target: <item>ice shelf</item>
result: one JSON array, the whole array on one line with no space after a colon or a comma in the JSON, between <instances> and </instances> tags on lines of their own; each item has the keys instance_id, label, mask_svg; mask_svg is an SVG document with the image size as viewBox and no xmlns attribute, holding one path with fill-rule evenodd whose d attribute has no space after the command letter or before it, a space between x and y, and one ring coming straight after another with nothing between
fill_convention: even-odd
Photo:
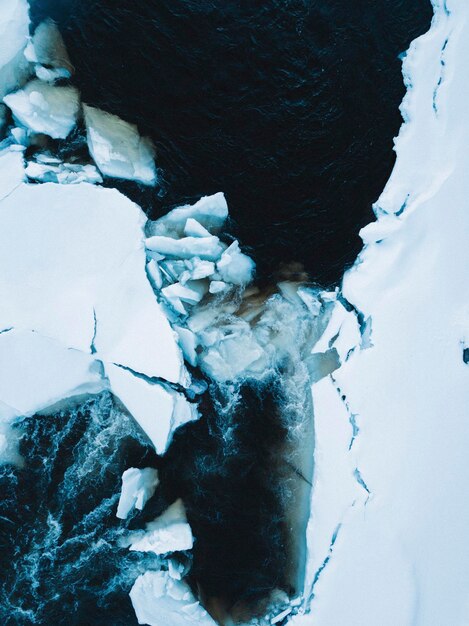
<instances>
[{"instance_id":1,"label":"ice shelf","mask_svg":"<svg viewBox=\"0 0 469 626\"><path fill-rule=\"evenodd\" d=\"M306 613L291 620L295 626L394 626L398 625L433 626L469 623L469 559L467 486L469 482L469 370L463 356L469 337L469 233L468 124L469 5L461 0L435 1L431 30L413 42L402 64L408 90L401 107L405 122L396 141L397 162L389 182L375 206L377 220L361 232L365 246L355 266L345 275L340 296L347 305L347 316L359 324L361 343L344 320L332 342L339 340L341 367L313 387L316 430L315 473L311 516L308 535L309 548Z\"/></svg>"}]
</instances>

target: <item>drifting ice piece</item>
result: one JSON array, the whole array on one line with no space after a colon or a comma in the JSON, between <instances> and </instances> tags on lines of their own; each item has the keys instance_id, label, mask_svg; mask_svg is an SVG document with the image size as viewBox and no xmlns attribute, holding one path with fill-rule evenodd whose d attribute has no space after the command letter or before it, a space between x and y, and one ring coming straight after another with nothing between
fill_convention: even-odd
<instances>
[{"instance_id":1,"label":"drifting ice piece","mask_svg":"<svg viewBox=\"0 0 469 626\"><path fill-rule=\"evenodd\" d=\"M36 74L42 80L52 80L63 78L70 78L73 72L73 68L61 35L56 24L52 20L48 19L38 25L32 38L26 48L24 53L27 60L36 64L35 68Z\"/></svg>"},{"instance_id":2,"label":"drifting ice piece","mask_svg":"<svg viewBox=\"0 0 469 626\"><path fill-rule=\"evenodd\" d=\"M206 237L186 237L179 239L174 239L170 237L157 235L151 237L146 240L146 249L156 252L164 256L181 259L190 259L194 257L209 261L215 261L219 259L223 251L223 247L220 243L219 238L214 236Z\"/></svg>"},{"instance_id":3,"label":"drifting ice piece","mask_svg":"<svg viewBox=\"0 0 469 626\"><path fill-rule=\"evenodd\" d=\"M86 125L89 151L100 171L106 176L134 180L149 185L154 185L157 179L154 148L150 139L141 137L136 126L121 119L117 116L87 105L83 105L84 116Z\"/></svg>"},{"instance_id":4,"label":"drifting ice piece","mask_svg":"<svg viewBox=\"0 0 469 626\"><path fill-rule=\"evenodd\" d=\"M0 98L4 97L9 91L25 80L29 72L29 65L26 60L23 53L29 33L29 9L27 0L0 0Z\"/></svg>"},{"instance_id":5,"label":"drifting ice piece","mask_svg":"<svg viewBox=\"0 0 469 626\"><path fill-rule=\"evenodd\" d=\"M183 395L165 387L158 383L152 383L123 369L114 365L106 365L106 373L109 379L112 392L118 397L149 438L158 454L164 454L170 444L173 433L180 425L199 418L196 406L188 402Z\"/></svg>"},{"instance_id":6,"label":"drifting ice piece","mask_svg":"<svg viewBox=\"0 0 469 626\"><path fill-rule=\"evenodd\" d=\"M186 205L174 209L167 214L151 224L152 234L171 234L174 236L182 237L185 233L185 229L187 225L187 221L192 218L210 232L215 233L221 229L228 216L228 207L223 193L219 192L211 196L202 197L198 202L193 205ZM188 227L194 227L194 223L190 222Z\"/></svg>"},{"instance_id":7,"label":"drifting ice piece","mask_svg":"<svg viewBox=\"0 0 469 626\"><path fill-rule=\"evenodd\" d=\"M135 508L142 510L148 500L152 497L159 482L157 470L152 468L136 469L138 468L129 468L122 474L122 489L117 511L116 516L121 519L126 519L131 510Z\"/></svg>"},{"instance_id":8,"label":"drifting ice piece","mask_svg":"<svg viewBox=\"0 0 469 626\"><path fill-rule=\"evenodd\" d=\"M4 97L5 104L12 110L14 118L32 132L45 134L55 139L66 138L76 124L79 107L79 93L74 87L57 87L38 80L33 80L22 89Z\"/></svg>"},{"instance_id":9,"label":"drifting ice piece","mask_svg":"<svg viewBox=\"0 0 469 626\"><path fill-rule=\"evenodd\" d=\"M154 521L147 524L145 531L140 531L132 534L131 539L130 550L142 552L152 552L158 555L166 554L173 552L188 550L192 549L193 545L193 538L191 529L187 521L185 510L182 500L177 500L158 518Z\"/></svg>"},{"instance_id":10,"label":"drifting ice piece","mask_svg":"<svg viewBox=\"0 0 469 626\"><path fill-rule=\"evenodd\" d=\"M138 577L130 592L130 596L139 624L146 624L150 626L215 626L215 623L194 597L190 589L184 582L173 579L167 571L149 571Z\"/></svg>"}]
</instances>

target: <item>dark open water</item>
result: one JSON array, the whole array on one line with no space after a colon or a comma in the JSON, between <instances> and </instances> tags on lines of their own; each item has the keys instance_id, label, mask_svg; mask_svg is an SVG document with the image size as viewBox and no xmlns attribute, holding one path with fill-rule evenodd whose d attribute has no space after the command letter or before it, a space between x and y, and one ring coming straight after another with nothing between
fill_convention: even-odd
<instances>
[{"instance_id":1,"label":"dark open water","mask_svg":"<svg viewBox=\"0 0 469 626\"><path fill-rule=\"evenodd\" d=\"M34 0L33 14L36 21L50 15L59 23L77 71L75 79L86 101L137 123L143 133L151 134L157 146L162 185L156 190L120 182L114 183L141 203L151 216L160 215L171 205L221 190L226 193L233 219L229 229L250 249L258 264L258 278L267 282L282 262L301 261L314 281L322 285L335 284L361 248L357 230L371 219L370 206L382 189L393 164L392 140L402 122L397 108L404 94L399 56L412 39L428 29L432 11L428 0L238 0ZM92 402L77 412L26 420L23 448L28 457L24 469L0 468L0 490L4 499L0 513L0 622L8 625L51 624L127 626L136 623L127 593L144 561L117 548L115 543L126 526L114 518L121 473L127 466L160 466L164 485L148 512L158 513L175 495L184 495L197 540L193 576L210 594L225 594L230 602L255 596L283 584L285 563L282 492L277 487L272 454L285 435L276 418L275 385L257 394L247 387L236 418L237 454L230 456L223 446L223 426L210 405L203 420L180 432L165 460L154 457L127 419L116 414L106 397Z\"/></svg>"}]
</instances>

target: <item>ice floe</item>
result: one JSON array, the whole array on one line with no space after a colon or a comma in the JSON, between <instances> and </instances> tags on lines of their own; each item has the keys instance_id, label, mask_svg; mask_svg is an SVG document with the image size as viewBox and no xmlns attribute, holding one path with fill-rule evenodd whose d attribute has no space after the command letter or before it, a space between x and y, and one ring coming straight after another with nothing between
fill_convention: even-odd
<instances>
[{"instance_id":1,"label":"ice floe","mask_svg":"<svg viewBox=\"0 0 469 626\"><path fill-rule=\"evenodd\" d=\"M48 81L52 81L63 79L69 79L73 73L73 67L61 35L57 26L52 20L48 19L40 23L37 27L24 52L26 59L35 65L36 76L42 80Z\"/></svg>"},{"instance_id":2,"label":"ice floe","mask_svg":"<svg viewBox=\"0 0 469 626\"><path fill-rule=\"evenodd\" d=\"M135 508L139 510L143 509L147 501L152 497L159 482L157 469L151 468L146 468L142 469L134 468L129 468L122 474L122 488L117 511L116 516L122 519L126 519L129 513Z\"/></svg>"},{"instance_id":3,"label":"ice floe","mask_svg":"<svg viewBox=\"0 0 469 626\"><path fill-rule=\"evenodd\" d=\"M130 550L136 551L149 552L159 555L180 551L190 550L193 546L193 538L191 529L187 521L185 510L182 500L177 500L159 517L155 520L147 524L145 531L137 531L130 536Z\"/></svg>"},{"instance_id":4,"label":"ice floe","mask_svg":"<svg viewBox=\"0 0 469 626\"><path fill-rule=\"evenodd\" d=\"M79 94L76 88L69 86L55 86L39 80L34 80L26 84L24 88L5 96L3 101L12 111L14 118L18 124L22 125L31 132L45 134L55 139L66 138L76 125L79 108Z\"/></svg>"},{"instance_id":5,"label":"ice floe","mask_svg":"<svg viewBox=\"0 0 469 626\"><path fill-rule=\"evenodd\" d=\"M84 116L87 132L89 151L97 166L104 176L134 180L145 184L152 185L156 183L157 179L154 148L150 139L141 137L136 126L123 120L117 116L85 104L83 108Z\"/></svg>"},{"instance_id":6,"label":"ice floe","mask_svg":"<svg viewBox=\"0 0 469 626\"><path fill-rule=\"evenodd\" d=\"M130 592L130 596L139 624L146 624L150 626L189 626L193 624L199 626L215 626L215 623L197 601L185 582L173 579L168 571L149 571L138 577Z\"/></svg>"}]
</instances>

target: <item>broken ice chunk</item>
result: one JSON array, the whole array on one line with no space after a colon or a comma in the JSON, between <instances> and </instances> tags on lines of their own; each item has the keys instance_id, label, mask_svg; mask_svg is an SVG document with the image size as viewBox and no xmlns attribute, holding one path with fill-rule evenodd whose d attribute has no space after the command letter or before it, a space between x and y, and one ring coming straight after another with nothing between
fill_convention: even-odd
<instances>
[{"instance_id":1,"label":"broken ice chunk","mask_svg":"<svg viewBox=\"0 0 469 626\"><path fill-rule=\"evenodd\" d=\"M186 261L187 269L181 274L180 278L180 282L184 284L189 280L197 280L209 277L215 272L215 264L210 261L205 261L195 257L196 258Z\"/></svg>"},{"instance_id":2,"label":"broken ice chunk","mask_svg":"<svg viewBox=\"0 0 469 626\"><path fill-rule=\"evenodd\" d=\"M149 438L158 454L164 454L170 443L174 432L180 425L199 418L197 407L193 404L189 403L183 395L158 383L147 382L144 378L135 375L121 367L106 363L105 369L109 380L112 393L118 397Z\"/></svg>"},{"instance_id":3,"label":"broken ice chunk","mask_svg":"<svg viewBox=\"0 0 469 626\"><path fill-rule=\"evenodd\" d=\"M224 292L227 288L227 284L225 282L221 281L211 281L209 289L210 294L216 294Z\"/></svg>"},{"instance_id":4,"label":"broken ice chunk","mask_svg":"<svg viewBox=\"0 0 469 626\"><path fill-rule=\"evenodd\" d=\"M162 515L152 522L148 523L145 531L139 531L132 533L130 541L130 550L142 552L152 552L158 555L166 554L172 552L190 550L193 546L193 538L191 529L187 521L185 510L182 500L179 499L170 506Z\"/></svg>"},{"instance_id":5,"label":"broken ice chunk","mask_svg":"<svg viewBox=\"0 0 469 626\"><path fill-rule=\"evenodd\" d=\"M204 294L198 289L190 288L188 285L184 286L179 283L175 283L171 285L162 289L163 295L171 301L175 298L178 298L184 302L193 305L198 303L202 299Z\"/></svg>"},{"instance_id":6,"label":"broken ice chunk","mask_svg":"<svg viewBox=\"0 0 469 626\"><path fill-rule=\"evenodd\" d=\"M94 166L89 164L85 165L70 164L66 163L52 164L48 164L31 161L27 166L25 172L28 178L42 182L52 182L62 184L77 184L83 182L87 182L91 184L102 183L102 178L97 170Z\"/></svg>"},{"instance_id":7,"label":"broken ice chunk","mask_svg":"<svg viewBox=\"0 0 469 626\"><path fill-rule=\"evenodd\" d=\"M190 259L196 256L203 260L214 261L220 258L223 248L218 237L213 236L207 237L185 237L181 239L174 239L170 237L159 235L146 238L146 248L151 251L155 251L165 256L181 259Z\"/></svg>"},{"instance_id":8,"label":"broken ice chunk","mask_svg":"<svg viewBox=\"0 0 469 626\"><path fill-rule=\"evenodd\" d=\"M76 124L79 107L79 94L75 88L69 86L59 87L48 84L38 80L32 80L24 88L4 97L4 101L11 110L16 121L35 133L43 133L55 139L66 138Z\"/></svg>"},{"instance_id":9,"label":"broken ice chunk","mask_svg":"<svg viewBox=\"0 0 469 626\"><path fill-rule=\"evenodd\" d=\"M122 488L116 516L121 519L126 519L133 508L142 510L147 502L153 495L158 484L158 473L156 469L152 468L136 469L138 468L129 468L122 474Z\"/></svg>"},{"instance_id":10,"label":"broken ice chunk","mask_svg":"<svg viewBox=\"0 0 469 626\"><path fill-rule=\"evenodd\" d=\"M206 237L212 235L209 231L196 220L192 218L188 218L184 229L184 233L186 236L199 237Z\"/></svg>"},{"instance_id":11,"label":"broken ice chunk","mask_svg":"<svg viewBox=\"0 0 469 626\"><path fill-rule=\"evenodd\" d=\"M189 364L195 367L197 363L197 354L196 352L197 342L195 334L190 330L174 324L173 329L177 332L179 339L179 343L185 358Z\"/></svg>"},{"instance_id":12,"label":"broken ice chunk","mask_svg":"<svg viewBox=\"0 0 469 626\"><path fill-rule=\"evenodd\" d=\"M147 264L147 274L154 289L160 290L163 284L163 280L160 268L158 264L154 259L150 259Z\"/></svg>"},{"instance_id":13,"label":"broken ice chunk","mask_svg":"<svg viewBox=\"0 0 469 626\"><path fill-rule=\"evenodd\" d=\"M83 105L84 116L86 126L89 151L100 171L107 176L138 181L144 184L154 185L157 180L155 161L155 153L153 145L150 139L141 137L136 125L124 121L117 116L87 105Z\"/></svg>"},{"instance_id":14,"label":"broken ice chunk","mask_svg":"<svg viewBox=\"0 0 469 626\"><path fill-rule=\"evenodd\" d=\"M70 78L73 72L73 66L68 55L64 42L57 26L52 20L48 19L40 23L36 29L32 38L28 44L24 52L26 59L31 62L36 64L35 69L37 77L46 80L52 80L63 78Z\"/></svg>"},{"instance_id":15,"label":"broken ice chunk","mask_svg":"<svg viewBox=\"0 0 469 626\"><path fill-rule=\"evenodd\" d=\"M221 277L224 282L234 284L239 286L248 284L252 280L255 264L252 259L240 251L238 242L234 241L223 253L220 260L217 264L217 269Z\"/></svg>"},{"instance_id":16,"label":"broken ice chunk","mask_svg":"<svg viewBox=\"0 0 469 626\"><path fill-rule=\"evenodd\" d=\"M151 626L216 626L212 619L196 600L187 584L181 581L174 580L167 571L149 571L137 578L129 594L139 623Z\"/></svg>"},{"instance_id":17,"label":"broken ice chunk","mask_svg":"<svg viewBox=\"0 0 469 626\"><path fill-rule=\"evenodd\" d=\"M228 207L223 193L219 192L211 196L202 197L198 202L193 205L186 205L174 209L151 224L151 228L152 234L173 234L174 236L181 237L185 234L190 234L184 232L188 219L192 218L211 233L217 233L222 227L228 216Z\"/></svg>"}]
</instances>

